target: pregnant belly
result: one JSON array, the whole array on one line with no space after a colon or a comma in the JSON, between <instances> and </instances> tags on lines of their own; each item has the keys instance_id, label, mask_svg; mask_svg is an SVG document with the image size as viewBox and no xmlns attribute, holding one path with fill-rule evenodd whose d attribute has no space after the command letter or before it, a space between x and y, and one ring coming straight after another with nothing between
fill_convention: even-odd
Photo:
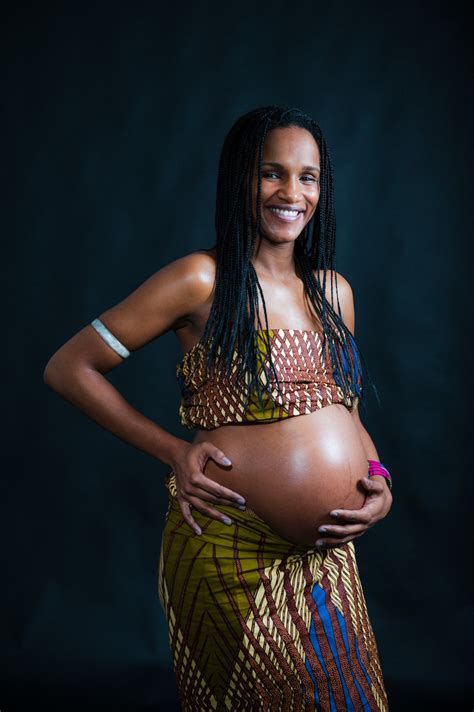
<instances>
[{"instance_id":1,"label":"pregnant belly","mask_svg":"<svg viewBox=\"0 0 474 712\"><path fill-rule=\"evenodd\" d=\"M328 513L336 508L357 509L364 504L365 494L358 481L367 474L367 457L353 417L343 404L334 404L307 415L294 417L274 423L224 426L212 431L198 431L193 441L211 441L231 459L232 467L224 469L212 460L207 461L204 472L207 476L245 497L248 506L280 535L290 541L300 544L313 545L319 536L318 527L325 523L335 523Z\"/></svg>"}]
</instances>

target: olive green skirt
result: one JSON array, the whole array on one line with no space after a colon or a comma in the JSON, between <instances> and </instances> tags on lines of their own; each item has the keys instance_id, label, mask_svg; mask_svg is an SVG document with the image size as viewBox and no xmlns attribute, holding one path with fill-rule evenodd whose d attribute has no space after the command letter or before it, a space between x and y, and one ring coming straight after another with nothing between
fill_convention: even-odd
<instances>
[{"instance_id":1,"label":"olive green skirt","mask_svg":"<svg viewBox=\"0 0 474 712\"><path fill-rule=\"evenodd\" d=\"M234 521L228 526L193 509L193 516L203 531L197 536L185 521L176 498L175 478L172 472L166 481L169 503L162 539L159 569L159 595L168 623L169 640L180 701L184 712L276 710L283 712L310 710L338 712L366 710L387 711L388 705L377 648L358 572L353 541L325 551L295 544L281 537L251 510L241 511L234 507L218 505L218 509Z\"/></svg>"}]
</instances>

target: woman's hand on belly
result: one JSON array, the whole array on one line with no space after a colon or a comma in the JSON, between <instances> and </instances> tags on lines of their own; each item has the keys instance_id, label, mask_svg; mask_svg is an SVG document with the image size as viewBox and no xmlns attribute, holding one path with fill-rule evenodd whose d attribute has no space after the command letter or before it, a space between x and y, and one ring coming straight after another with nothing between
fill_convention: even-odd
<instances>
[{"instance_id":1,"label":"woman's hand on belly","mask_svg":"<svg viewBox=\"0 0 474 712\"><path fill-rule=\"evenodd\" d=\"M206 502L217 503L228 506L245 507L245 499L232 490L207 477L204 473L204 469L209 458L218 463L220 469L229 468L232 464L223 451L211 443L206 441L190 444L183 441L171 463L172 470L176 479L177 499L186 522L199 536L202 532L199 526L192 516L190 511L193 507L203 514L231 526L232 521L226 516L217 510L209 506Z\"/></svg>"},{"instance_id":2,"label":"woman's hand on belly","mask_svg":"<svg viewBox=\"0 0 474 712\"><path fill-rule=\"evenodd\" d=\"M340 509L330 512L331 517L339 524L324 524L318 531L320 537L315 544L321 548L332 548L348 542L362 535L377 522L386 517L392 506L393 497L384 478L378 476L370 478L366 477L360 480L360 484L367 492L365 502L362 508L355 510L348 510Z\"/></svg>"},{"instance_id":3,"label":"woman's hand on belly","mask_svg":"<svg viewBox=\"0 0 474 712\"><path fill-rule=\"evenodd\" d=\"M365 504L367 492L359 483L367 472L367 457L357 429L349 412L343 405L333 404L313 413L268 424L230 425L206 432L197 432L195 441L210 441L232 459L232 468L223 468L209 459L205 472L210 478L233 490L238 490L245 498L250 509L282 537L295 543L313 546L320 536L318 532L319 526L337 524L330 516L330 512L339 509L356 510Z\"/></svg>"}]
</instances>

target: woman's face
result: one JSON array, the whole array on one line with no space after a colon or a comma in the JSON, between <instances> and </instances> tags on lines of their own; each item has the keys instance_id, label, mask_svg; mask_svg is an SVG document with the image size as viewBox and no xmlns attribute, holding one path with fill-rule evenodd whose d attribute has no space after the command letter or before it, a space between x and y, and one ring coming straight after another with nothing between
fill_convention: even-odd
<instances>
[{"instance_id":1,"label":"woman's face","mask_svg":"<svg viewBox=\"0 0 474 712\"><path fill-rule=\"evenodd\" d=\"M261 190L261 212L260 235L274 243L294 242L314 214L319 200L320 190L319 180L320 174L320 156L317 142L308 130L298 127L273 128L268 134L265 141L261 170L262 179ZM253 177L253 203L252 208L254 221L256 216L257 172Z\"/></svg>"}]
</instances>

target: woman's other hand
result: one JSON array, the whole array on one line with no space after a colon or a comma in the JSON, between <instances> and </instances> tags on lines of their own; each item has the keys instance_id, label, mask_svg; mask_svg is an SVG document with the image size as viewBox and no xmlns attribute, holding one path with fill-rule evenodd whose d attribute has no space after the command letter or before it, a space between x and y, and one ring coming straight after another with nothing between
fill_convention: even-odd
<instances>
[{"instance_id":1,"label":"woman's other hand","mask_svg":"<svg viewBox=\"0 0 474 712\"><path fill-rule=\"evenodd\" d=\"M177 498L185 520L197 534L202 534L201 530L191 513L191 507L209 517L230 525L232 521L226 516L206 503L208 502L234 506L245 509L245 498L207 477L203 472L209 457L223 467L229 467L232 463L220 449L208 442L204 441L195 444L183 443L171 464L176 480Z\"/></svg>"},{"instance_id":2,"label":"woman's other hand","mask_svg":"<svg viewBox=\"0 0 474 712\"><path fill-rule=\"evenodd\" d=\"M319 537L315 545L322 548L331 548L340 546L362 535L377 522L386 517L392 505L393 497L383 476L374 476L370 478L365 477L360 481L367 493L364 505L359 510L351 510L337 509L330 512L331 516L337 524L325 524L317 530Z\"/></svg>"}]
</instances>

